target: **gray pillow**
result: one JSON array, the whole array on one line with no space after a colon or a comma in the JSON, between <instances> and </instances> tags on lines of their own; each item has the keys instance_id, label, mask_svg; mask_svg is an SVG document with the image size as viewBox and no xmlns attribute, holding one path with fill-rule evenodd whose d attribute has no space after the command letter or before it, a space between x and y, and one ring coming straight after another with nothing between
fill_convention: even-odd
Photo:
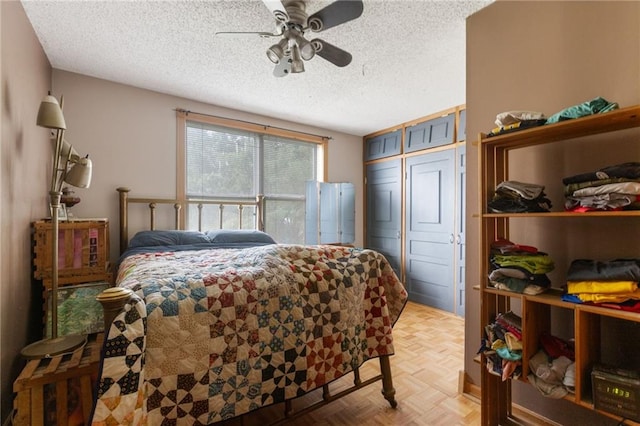
<instances>
[{"instance_id":1,"label":"gray pillow","mask_svg":"<svg viewBox=\"0 0 640 426\"><path fill-rule=\"evenodd\" d=\"M129 248L156 246L185 245L203 243L210 243L207 235L201 232L197 231L171 230L155 230L151 231L139 231L130 241Z\"/></svg>"},{"instance_id":2,"label":"gray pillow","mask_svg":"<svg viewBox=\"0 0 640 426\"><path fill-rule=\"evenodd\" d=\"M206 234L210 241L214 243L255 243L276 244L276 242L270 235L258 230L215 230L209 231Z\"/></svg>"}]
</instances>

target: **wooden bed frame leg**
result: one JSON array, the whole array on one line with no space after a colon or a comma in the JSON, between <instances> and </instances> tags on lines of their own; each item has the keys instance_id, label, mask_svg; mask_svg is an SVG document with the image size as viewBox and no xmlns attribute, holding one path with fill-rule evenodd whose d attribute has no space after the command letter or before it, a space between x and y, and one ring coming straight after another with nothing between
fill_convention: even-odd
<instances>
[{"instance_id":1,"label":"wooden bed frame leg","mask_svg":"<svg viewBox=\"0 0 640 426\"><path fill-rule=\"evenodd\" d=\"M328 384L326 384L322 386L323 392L323 400L327 402L329 402L331 399L331 395Z\"/></svg>"},{"instance_id":2,"label":"wooden bed frame leg","mask_svg":"<svg viewBox=\"0 0 640 426\"><path fill-rule=\"evenodd\" d=\"M291 400L287 400L284 402L284 406L285 412L284 414L286 419L290 417L294 414Z\"/></svg>"},{"instance_id":3,"label":"wooden bed frame leg","mask_svg":"<svg viewBox=\"0 0 640 426\"><path fill-rule=\"evenodd\" d=\"M354 381L353 381L355 386L360 386L362 382L361 381L359 371L359 367L355 367L353 371L354 377Z\"/></svg>"},{"instance_id":4,"label":"wooden bed frame leg","mask_svg":"<svg viewBox=\"0 0 640 426\"><path fill-rule=\"evenodd\" d=\"M384 355L380 357L380 365L382 377L383 387L382 393L384 397L390 404L392 408L397 408L397 402L395 399L395 394L396 392L393 386L389 357L389 355Z\"/></svg>"}]
</instances>

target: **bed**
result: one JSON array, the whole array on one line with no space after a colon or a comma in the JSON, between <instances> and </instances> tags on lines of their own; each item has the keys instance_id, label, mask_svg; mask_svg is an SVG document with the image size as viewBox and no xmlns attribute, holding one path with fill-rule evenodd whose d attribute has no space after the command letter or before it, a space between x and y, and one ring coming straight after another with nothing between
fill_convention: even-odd
<instances>
[{"instance_id":1,"label":"bed","mask_svg":"<svg viewBox=\"0 0 640 426\"><path fill-rule=\"evenodd\" d=\"M367 385L382 381L382 396L396 408L389 358L394 353L392 328L407 301L407 293L384 256L372 250L334 245L313 246L276 244L269 235L257 229L201 231L181 231L183 203L174 200L130 199L127 189L120 188L121 257L118 263L116 287L107 291L102 299L105 309L105 338L92 420L93 425L131 424L136 425L211 424L240 416L263 407L285 402L284 419L292 418ZM129 241L128 218L129 205L135 202L149 204L151 229L137 233ZM155 230L155 207L159 202L173 205L176 211L175 230ZM322 400L304 410L292 411L291 401L316 389L322 389ZM359 377L359 366L373 358L379 358L381 374L363 381ZM353 386L335 395L330 394L329 383L347 374L353 374ZM259 198L253 207L256 229L263 221Z\"/></svg>"}]
</instances>

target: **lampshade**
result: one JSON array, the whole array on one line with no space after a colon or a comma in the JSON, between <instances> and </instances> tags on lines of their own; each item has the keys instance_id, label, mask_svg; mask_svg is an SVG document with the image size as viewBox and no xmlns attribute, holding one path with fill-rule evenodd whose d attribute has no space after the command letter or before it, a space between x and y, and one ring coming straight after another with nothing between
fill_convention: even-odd
<instances>
[{"instance_id":1,"label":"lampshade","mask_svg":"<svg viewBox=\"0 0 640 426\"><path fill-rule=\"evenodd\" d=\"M300 32L292 30L291 32L291 36L299 48L302 59L309 60L313 58L316 52L314 46L300 34Z\"/></svg>"},{"instance_id":2,"label":"lampshade","mask_svg":"<svg viewBox=\"0 0 640 426\"><path fill-rule=\"evenodd\" d=\"M268 49L266 53L269 59L275 64L279 64L279 63L285 55L288 47L288 41L285 37L278 42L278 43L273 45Z\"/></svg>"},{"instance_id":3,"label":"lampshade","mask_svg":"<svg viewBox=\"0 0 640 426\"><path fill-rule=\"evenodd\" d=\"M66 129L66 125L62 110L55 96L47 95L42 101L40 105L37 117L37 125L43 127L54 129Z\"/></svg>"},{"instance_id":4,"label":"lampshade","mask_svg":"<svg viewBox=\"0 0 640 426\"><path fill-rule=\"evenodd\" d=\"M92 174L92 162L88 157L84 157L77 160L77 161L71 168L67 173L65 177L65 182L76 187L81 188L87 188L90 186Z\"/></svg>"},{"instance_id":5,"label":"lampshade","mask_svg":"<svg viewBox=\"0 0 640 426\"><path fill-rule=\"evenodd\" d=\"M291 73L300 73L304 72L304 64L301 58L300 51L297 45L293 45L291 48L291 60L292 58L291 67Z\"/></svg>"}]
</instances>

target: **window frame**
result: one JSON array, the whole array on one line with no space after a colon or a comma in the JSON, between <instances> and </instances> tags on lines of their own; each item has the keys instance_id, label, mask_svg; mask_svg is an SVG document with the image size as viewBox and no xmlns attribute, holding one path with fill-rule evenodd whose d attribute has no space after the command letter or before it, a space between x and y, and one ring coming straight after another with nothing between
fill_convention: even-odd
<instances>
[{"instance_id":1,"label":"window frame","mask_svg":"<svg viewBox=\"0 0 640 426\"><path fill-rule=\"evenodd\" d=\"M319 145L320 150L318 157L323 164L318 165L317 176L319 181L324 181L328 170L328 145L329 137L310 134L268 125L204 114L185 110L177 109L176 114L177 121L176 130L177 134L176 141L176 196L179 201L188 201L186 190L186 135L187 121L193 121L266 135L286 138ZM186 215L180 215L180 225L183 229L186 224ZM281 196L276 198L280 200Z\"/></svg>"}]
</instances>

